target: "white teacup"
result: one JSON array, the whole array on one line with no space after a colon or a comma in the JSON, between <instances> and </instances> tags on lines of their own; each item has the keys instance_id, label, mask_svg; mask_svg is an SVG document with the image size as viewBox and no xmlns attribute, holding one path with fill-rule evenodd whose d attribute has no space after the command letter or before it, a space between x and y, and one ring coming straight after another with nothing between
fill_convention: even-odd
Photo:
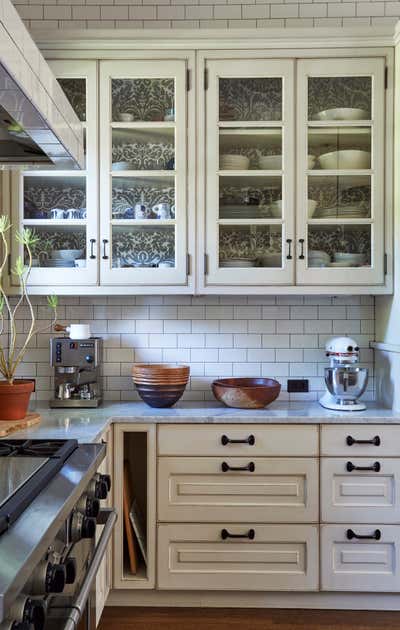
<instances>
[{"instance_id":1,"label":"white teacup","mask_svg":"<svg viewBox=\"0 0 400 630\"><path fill-rule=\"evenodd\" d=\"M56 208L51 210L51 215L52 219L64 219L65 217L65 213L64 209L63 209Z\"/></svg>"},{"instance_id":2,"label":"white teacup","mask_svg":"<svg viewBox=\"0 0 400 630\"><path fill-rule=\"evenodd\" d=\"M66 218L69 219L77 219L81 218L80 215L80 210L76 209L69 209L65 211Z\"/></svg>"},{"instance_id":3,"label":"white teacup","mask_svg":"<svg viewBox=\"0 0 400 630\"><path fill-rule=\"evenodd\" d=\"M85 339L90 338L91 335L90 326L86 324L72 324L66 328L67 333L69 333L70 338L79 340L80 339Z\"/></svg>"},{"instance_id":4,"label":"white teacup","mask_svg":"<svg viewBox=\"0 0 400 630\"><path fill-rule=\"evenodd\" d=\"M168 203L159 203L152 208L153 212L156 214L159 219L170 219L171 217L171 211L170 207Z\"/></svg>"}]
</instances>

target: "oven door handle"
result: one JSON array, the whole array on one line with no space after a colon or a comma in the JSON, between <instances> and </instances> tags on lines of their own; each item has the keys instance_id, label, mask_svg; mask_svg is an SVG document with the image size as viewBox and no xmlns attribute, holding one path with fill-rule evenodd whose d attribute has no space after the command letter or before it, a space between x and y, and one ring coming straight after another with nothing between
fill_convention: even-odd
<instances>
[{"instance_id":1,"label":"oven door handle","mask_svg":"<svg viewBox=\"0 0 400 630\"><path fill-rule=\"evenodd\" d=\"M95 550L94 554L89 566L84 580L78 595L73 603L69 618L63 630L76 630L80 620L84 612L86 604L90 594L91 588L103 559L117 519L117 513L115 509L101 509L97 520L98 524L105 525Z\"/></svg>"}]
</instances>

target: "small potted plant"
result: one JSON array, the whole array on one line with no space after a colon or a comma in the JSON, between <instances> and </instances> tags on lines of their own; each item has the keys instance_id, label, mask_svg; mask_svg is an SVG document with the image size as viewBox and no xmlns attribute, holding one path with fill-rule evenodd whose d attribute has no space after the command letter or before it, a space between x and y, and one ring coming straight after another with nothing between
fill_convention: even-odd
<instances>
[{"instance_id":1,"label":"small potted plant","mask_svg":"<svg viewBox=\"0 0 400 630\"><path fill-rule=\"evenodd\" d=\"M48 305L52 312L52 322L47 326L40 329L36 326L35 312L28 294L27 284L32 266L32 250L37 247L39 239L34 230L26 228L16 233L16 240L24 247L26 254L26 264L22 256L18 257L11 272L18 278L20 289L19 295L14 304L7 295L3 285L3 279L9 253L7 234L11 227L8 217L3 215L0 219L0 248L1 252L0 261L0 421L9 420L19 420L24 418L27 412L31 395L34 389L34 381L25 379L15 379L16 372L25 355L32 338L38 333L50 329L56 321L58 298L52 295L47 298ZM27 305L30 315L31 323L22 343L17 344L17 331L16 318L18 311L23 305ZM8 340L8 343L2 342L2 337Z\"/></svg>"}]
</instances>

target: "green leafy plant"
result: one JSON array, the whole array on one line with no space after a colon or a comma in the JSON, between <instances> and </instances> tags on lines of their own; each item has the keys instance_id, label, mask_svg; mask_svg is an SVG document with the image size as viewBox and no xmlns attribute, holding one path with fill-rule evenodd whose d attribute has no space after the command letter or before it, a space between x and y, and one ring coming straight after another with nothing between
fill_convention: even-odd
<instances>
[{"instance_id":1,"label":"green leafy plant","mask_svg":"<svg viewBox=\"0 0 400 630\"><path fill-rule=\"evenodd\" d=\"M6 322L9 322L8 335L9 339L8 348L0 341L0 374L12 385L17 369L24 357L32 338L38 333L51 329L57 318L58 297L53 295L47 297L47 304L52 313L51 323L39 329L36 324L35 312L28 294L27 286L32 266L32 251L37 249L40 239L33 229L26 228L17 232L15 238L21 244L26 255L25 259L21 256L17 257L11 273L18 278L20 289L20 294L15 304L12 304L4 288L3 279L9 255L8 232L10 231L11 225L7 216L0 215L0 243L1 247L0 266L0 335L6 331ZM17 331L16 318L18 311L23 305L27 305L29 310L31 322L28 330L20 347L17 346Z\"/></svg>"}]
</instances>

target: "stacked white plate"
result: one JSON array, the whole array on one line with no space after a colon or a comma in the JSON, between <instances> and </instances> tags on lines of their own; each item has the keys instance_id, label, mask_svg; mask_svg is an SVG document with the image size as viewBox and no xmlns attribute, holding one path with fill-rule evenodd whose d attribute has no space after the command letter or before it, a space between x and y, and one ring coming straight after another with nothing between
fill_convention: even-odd
<instances>
[{"instance_id":1,"label":"stacked white plate","mask_svg":"<svg viewBox=\"0 0 400 630\"><path fill-rule=\"evenodd\" d=\"M334 253L334 261L337 266L349 266L347 267L356 266L360 266L364 264L365 260L365 254L355 253L339 252Z\"/></svg>"},{"instance_id":2,"label":"stacked white plate","mask_svg":"<svg viewBox=\"0 0 400 630\"><path fill-rule=\"evenodd\" d=\"M282 169L282 155L272 155L268 156L259 156L259 168L263 170L278 170Z\"/></svg>"},{"instance_id":3,"label":"stacked white plate","mask_svg":"<svg viewBox=\"0 0 400 630\"><path fill-rule=\"evenodd\" d=\"M324 267L329 265L331 259L329 255L325 251L319 250L310 250L308 255L309 267Z\"/></svg>"},{"instance_id":4,"label":"stacked white plate","mask_svg":"<svg viewBox=\"0 0 400 630\"><path fill-rule=\"evenodd\" d=\"M249 158L247 156L232 154L224 154L220 156L220 170L248 170L250 162Z\"/></svg>"},{"instance_id":5,"label":"stacked white plate","mask_svg":"<svg viewBox=\"0 0 400 630\"><path fill-rule=\"evenodd\" d=\"M319 156L319 160L320 168L334 170L339 169L343 170L362 169L369 169L371 166L371 153L364 150L342 149L342 150L325 153Z\"/></svg>"},{"instance_id":6,"label":"stacked white plate","mask_svg":"<svg viewBox=\"0 0 400 630\"><path fill-rule=\"evenodd\" d=\"M320 208L313 214L314 218L330 219L331 218L348 218L352 219L363 218L368 215L368 209L362 207L356 206L337 206L339 207L324 208Z\"/></svg>"},{"instance_id":7,"label":"stacked white plate","mask_svg":"<svg viewBox=\"0 0 400 630\"><path fill-rule=\"evenodd\" d=\"M235 268L247 268L256 266L256 259L244 258L233 258L229 259L224 259L220 260L219 267Z\"/></svg>"}]
</instances>

